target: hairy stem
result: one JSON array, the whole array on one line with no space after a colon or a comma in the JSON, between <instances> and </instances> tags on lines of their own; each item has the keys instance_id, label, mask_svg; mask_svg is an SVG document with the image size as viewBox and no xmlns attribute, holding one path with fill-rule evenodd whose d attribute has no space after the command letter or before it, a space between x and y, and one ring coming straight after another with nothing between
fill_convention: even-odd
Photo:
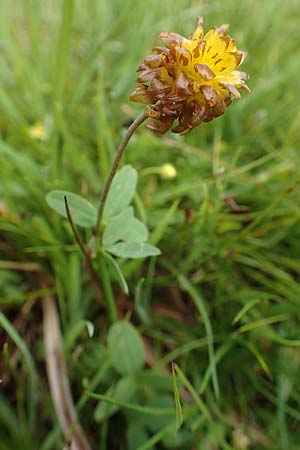
<instances>
[{"instance_id":1,"label":"hairy stem","mask_svg":"<svg viewBox=\"0 0 300 450\"><path fill-rule=\"evenodd\" d=\"M106 200L111 184L123 155L129 141L132 136L136 130L146 119L148 116L144 110L136 119L131 125L128 129L120 144L111 168L104 185L104 187L101 193L99 201L97 223L95 229L95 238L99 237L100 228L101 224Z\"/></svg>"}]
</instances>

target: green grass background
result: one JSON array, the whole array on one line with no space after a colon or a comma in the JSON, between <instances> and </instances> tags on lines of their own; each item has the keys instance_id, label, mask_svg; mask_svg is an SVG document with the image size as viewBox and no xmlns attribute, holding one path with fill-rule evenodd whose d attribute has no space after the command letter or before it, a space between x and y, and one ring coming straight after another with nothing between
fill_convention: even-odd
<instances>
[{"instance_id":1,"label":"green grass background","mask_svg":"<svg viewBox=\"0 0 300 450\"><path fill-rule=\"evenodd\" d=\"M38 262L50 276L51 290L58 299L68 371L81 422L94 450L164 450L169 449L188 450L298 450L300 446L299 406L300 346L300 258L299 143L300 133L299 90L300 56L299 35L300 21L299 0L223 0L217 1L139 0L0 0L0 297L2 330L0 404L0 450L62 450L63 442L48 388L45 369L40 307L41 287L34 272L13 269L12 263ZM194 30L197 15L203 15L207 27L228 23L239 48L250 52L242 68L250 74L252 94L234 103L222 118L196 128L186 138L169 134L162 140L142 127L131 141L124 159L139 171L137 210L151 230L155 230L162 256L138 262L120 262L131 292L126 298L115 283L115 297L121 317L128 314L147 344L148 365L132 377L123 377L113 369L107 345L107 317L105 308L94 299L93 290L82 270L82 259L65 221L48 208L44 197L51 189L66 189L80 194L95 203L116 148L125 131L122 123L137 116L143 106L128 103L127 97L135 85L135 69L158 39L160 31L174 31L186 35ZM176 434L174 415L164 416L164 407L175 408L170 362L175 361L182 371L177 377L183 411L183 424ZM79 396L83 388L126 401L128 407L100 408L95 400ZM178 175L169 181L146 169L173 163ZM47 130L44 140L32 138L31 127L41 121ZM157 415L137 413L129 404L156 407ZM95 325L95 335L90 339L85 326L86 319ZM240 207L236 212L232 200Z\"/></svg>"}]
</instances>

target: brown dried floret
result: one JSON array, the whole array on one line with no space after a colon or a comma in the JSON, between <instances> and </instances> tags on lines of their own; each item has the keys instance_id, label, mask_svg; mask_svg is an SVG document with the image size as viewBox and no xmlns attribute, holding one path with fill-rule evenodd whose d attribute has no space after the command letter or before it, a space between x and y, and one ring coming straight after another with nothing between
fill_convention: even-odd
<instances>
[{"instance_id":1,"label":"brown dried floret","mask_svg":"<svg viewBox=\"0 0 300 450\"><path fill-rule=\"evenodd\" d=\"M149 119L147 127L163 134L171 128L176 119L179 123L171 130L175 133L186 134L193 128L203 122L208 122L223 114L234 98L240 98L239 87L249 93L250 91L244 80L249 79L247 74L236 70L246 57L246 53L237 50L234 40L226 34L229 26L227 24L210 29L205 35L203 31L203 19L199 16L195 32L187 39L180 35L170 32L162 32L159 37L167 47L154 47L152 51L138 68L139 76L136 80L139 84L129 97L130 100L148 105L147 112Z\"/></svg>"}]
</instances>

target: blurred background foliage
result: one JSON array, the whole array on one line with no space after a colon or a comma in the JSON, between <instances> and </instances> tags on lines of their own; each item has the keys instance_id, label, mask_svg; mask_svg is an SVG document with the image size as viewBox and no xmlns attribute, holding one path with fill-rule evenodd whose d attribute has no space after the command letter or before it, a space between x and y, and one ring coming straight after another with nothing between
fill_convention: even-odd
<instances>
[{"instance_id":1,"label":"blurred background foliage","mask_svg":"<svg viewBox=\"0 0 300 450\"><path fill-rule=\"evenodd\" d=\"M0 450L57 450L64 446L47 383L40 298L52 294L58 299L66 362L79 417L93 449L160 450L241 450L245 449L296 450L300 447L299 378L300 259L299 144L300 132L299 91L300 51L298 34L300 25L299 0L254 0L167 0L163 1L109 0L0 0L0 301L1 347ZM126 98L135 86L135 69L158 39L160 31L174 31L187 35L194 30L197 15L204 15L205 28L230 22L230 33L249 55L242 69L250 74L252 94L234 103L225 115L183 137L170 134L160 137L142 127L130 142L124 161L134 166L140 174L135 206L138 215L148 226L163 254L159 257L135 261L119 261L131 291L127 297L115 283L114 293L120 319L130 320L128 345L137 361L129 370L125 363L118 367L124 348L117 351L110 345L112 333L103 302L99 303L82 268L82 260L67 223L48 208L44 197L51 189L65 189L82 195L95 205L116 148L128 124L141 110L141 105L129 104ZM175 434L175 405L170 362L178 363L177 382L183 410L183 423ZM84 388L127 403L125 407L80 396ZM177 170L169 174L162 169L167 162ZM49 282L42 284L38 267L42 268ZM133 405L145 407L142 414ZM88 333L93 323L94 335ZM177 420L181 412L177 403Z\"/></svg>"}]
</instances>

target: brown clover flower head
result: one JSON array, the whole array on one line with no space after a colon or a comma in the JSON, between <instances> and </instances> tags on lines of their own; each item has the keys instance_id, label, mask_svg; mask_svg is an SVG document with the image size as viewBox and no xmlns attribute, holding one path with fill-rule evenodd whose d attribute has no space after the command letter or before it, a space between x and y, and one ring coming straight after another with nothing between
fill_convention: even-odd
<instances>
[{"instance_id":1,"label":"brown clover flower head","mask_svg":"<svg viewBox=\"0 0 300 450\"><path fill-rule=\"evenodd\" d=\"M195 32L187 39L182 36L172 32L162 32L159 37L167 47L154 47L151 52L137 69L140 73L136 81L140 84L129 96L129 100L149 105L147 111L149 119L147 127L157 132L164 133L170 129L177 118L179 123L171 130L175 133L185 134L201 123L210 121L223 114L234 98L240 98L239 88L250 91L244 80L249 78L247 74L236 70L246 57L246 53L237 49L235 42L227 33L229 25L211 28L205 35L203 29L203 19L199 16Z\"/></svg>"}]
</instances>

